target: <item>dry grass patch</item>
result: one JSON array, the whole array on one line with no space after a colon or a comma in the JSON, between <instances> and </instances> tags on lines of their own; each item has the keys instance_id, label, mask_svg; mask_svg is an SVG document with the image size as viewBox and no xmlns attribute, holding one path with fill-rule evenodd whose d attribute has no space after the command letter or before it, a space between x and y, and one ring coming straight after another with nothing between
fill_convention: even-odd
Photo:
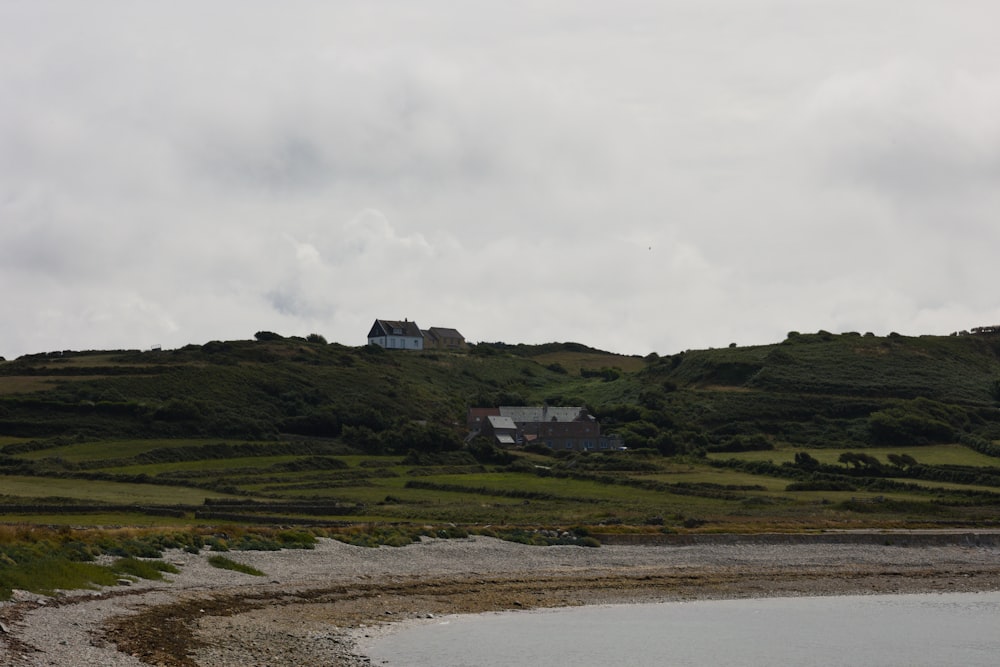
<instances>
[{"instance_id":1,"label":"dry grass patch","mask_svg":"<svg viewBox=\"0 0 1000 667\"><path fill-rule=\"evenodd\" d=\"M5 376L0 378L0 395L8 395L37 392L52 389L57 382L61 382L63 378L55 379L50 377L40 376Z\"/></svg>"}]
</instances>

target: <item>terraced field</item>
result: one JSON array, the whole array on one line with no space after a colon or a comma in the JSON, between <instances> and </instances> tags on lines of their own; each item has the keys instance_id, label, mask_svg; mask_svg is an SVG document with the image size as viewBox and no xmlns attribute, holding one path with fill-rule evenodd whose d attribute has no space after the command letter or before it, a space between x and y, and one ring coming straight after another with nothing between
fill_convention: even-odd
<instances>
[{"instance_id":1,"label":"terraced field","mask_svg":"<svg viewBox=\"0 0 1000 667\"><path fill-rule=\"evenodd\" d=\"M35 355L0 364L0 508L5 522L75 525L216 525L431 526L583 527L626 532L756 531L889 526L993 525L1000 514L1000 336L891 337L790 333L787 341L769 346L688 351L669 356L623 357L573 343L533 346L480 343L468 352L398 353L289 339L205 343L171 351L64 352ZM501 450L487 442L466 441L465 412L471 406L540 404L584 406L629 446L627 452L579 453L533 449Z\"/></svg>"}]
</instances>

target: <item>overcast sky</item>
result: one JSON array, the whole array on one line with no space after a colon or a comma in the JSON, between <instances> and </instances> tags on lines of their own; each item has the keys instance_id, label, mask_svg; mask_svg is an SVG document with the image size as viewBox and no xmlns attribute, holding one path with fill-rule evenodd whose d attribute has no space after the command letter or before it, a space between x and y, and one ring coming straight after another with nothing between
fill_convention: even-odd
<instances>
[{"instance_id":1,"label":"overcast sky","mask_svg":"<svg viewBox=\"0 0 1000 667\"><path fill-rule=\"evenodd\" d=\"M939 335L1000 321L997 271L1000 237L1000 3L995 0L823 0L295 1L0 0L0 357L63 349L145 348L251 337L260 329L360 345L375 318L415 320L422 327L457 327L470 341L573 341L628 354L777 342L791 329Z\"/></svg>"}]
</instances>

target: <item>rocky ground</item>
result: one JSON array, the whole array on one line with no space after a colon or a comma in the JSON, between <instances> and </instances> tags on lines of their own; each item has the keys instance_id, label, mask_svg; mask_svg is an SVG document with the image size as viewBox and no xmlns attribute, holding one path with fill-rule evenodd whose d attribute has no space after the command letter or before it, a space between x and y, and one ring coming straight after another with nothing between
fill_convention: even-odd
<instances>
[{"instance_id":1,"label":"rocky ground","mask_svg":"<svg viewBox=\"0 0 1000 667\"><path fill-rule=\"evenodd\" d=\"M354 654L355 639L393 621L441 614L613 602L628 602L720 597L1000 590L1000 548L965 540L927 546L895 546L879 542L842 544L769 542L644 546L631 545L532 547L478 537L465 540L429 540L405 547L369 549L323 539L314 551L230 552L225 556L263 571L263 578L210 567L207 553L170 552L164 557L181 569L162 583L143 581L111 589L44 598L22 593L0 607L0 664L21 667L49 665L113 667L155 665L215 667L362 665L368 661Z\"/></svg>"}]
</instances>

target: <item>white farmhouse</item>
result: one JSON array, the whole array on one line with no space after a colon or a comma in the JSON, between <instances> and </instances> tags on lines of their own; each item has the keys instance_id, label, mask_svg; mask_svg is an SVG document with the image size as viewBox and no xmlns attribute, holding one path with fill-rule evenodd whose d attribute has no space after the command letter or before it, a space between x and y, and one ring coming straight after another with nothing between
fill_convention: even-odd
<instances>
[{"instance_id":1,"label":"white farmhouse","mask_svg":"<svg viewBox=\"0 0 1000 667\"><path fill-rule=\"evenodd\" d=\"M368 343L388 349L423 350L424 346L424 336L417 324L406 319L399 321L376 319L368 335Z\"/></svg>"}]
</instances>

